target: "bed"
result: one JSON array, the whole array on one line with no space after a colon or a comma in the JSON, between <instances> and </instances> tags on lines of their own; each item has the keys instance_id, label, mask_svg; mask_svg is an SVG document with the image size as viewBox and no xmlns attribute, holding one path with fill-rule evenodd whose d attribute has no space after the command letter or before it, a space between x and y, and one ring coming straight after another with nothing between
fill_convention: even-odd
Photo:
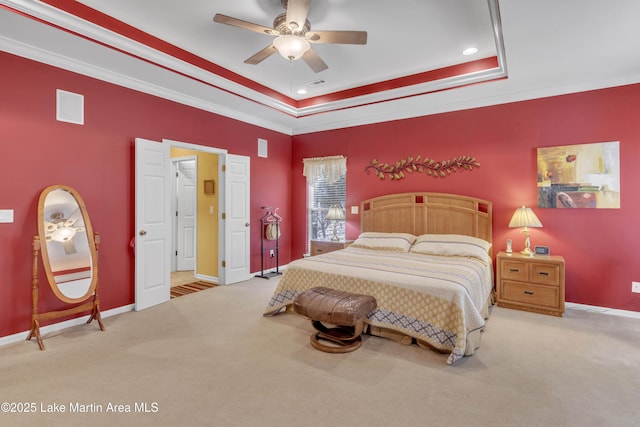
<instances>
[{"instance_id":1,"label":"bed","mask_svg":"<svg viewBox=\"0 0 640 427\"><path fill-rule=\"evenodd\" d=\"M492 214L490 202L472 197L449 194L420 192L387 195L363 201L360 206L361 232L357 239L345 249L293 261L286 268L264 312L264 316L272 316L289 310L296 296L308 289L319 286L375 296L378 306L366 319L366 333L391 339L404 344L413 344L447 353L447 363L452 364L464 356L472 355L478 347L492 301L493 269L491 264Z\"/></svg>"}]
</instances>

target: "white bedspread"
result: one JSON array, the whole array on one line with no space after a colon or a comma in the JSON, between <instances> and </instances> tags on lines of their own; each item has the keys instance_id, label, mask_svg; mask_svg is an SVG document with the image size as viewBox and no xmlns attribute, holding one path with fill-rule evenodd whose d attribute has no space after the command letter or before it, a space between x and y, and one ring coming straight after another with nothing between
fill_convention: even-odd
<instances>
[{"instance_id":1,"label":"white bedspread","mask_svg":"<svg viewBox=\"0 0 640 427\"><path fill-rule=\"evenodd\" d=\"M298 294L313 287L322 286L357 293L372 295L377 299L378 308L365 320L370 325L393 330L425 342L439 350L450 352L447 363L451 364L465 355L472 354L475 348L468 348L467 336L482 329L485 324L486 307L492 291L492 268L489 257L484 261L474 257L440 256L384 251L350 247L342 250L294 261L287 266L263 315L274 315L292 303Z\"/></svg>"}]
</instances>

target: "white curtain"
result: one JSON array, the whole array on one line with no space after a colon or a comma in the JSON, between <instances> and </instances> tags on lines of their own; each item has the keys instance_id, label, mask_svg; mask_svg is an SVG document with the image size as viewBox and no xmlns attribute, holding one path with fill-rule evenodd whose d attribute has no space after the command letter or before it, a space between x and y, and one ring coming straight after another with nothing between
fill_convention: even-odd
<instances>
[{"instance_id":1,"label":"white curtain","mask_svg":"<svg viewBox=\"0 0 640 427\"><path fill-rule=\"evenodd\" d=\"M338 181L341 175L346 172L346 157L339 155L341 156L333 156L313 158L307 158L303 159L304 166L303 175L307 178L309 185L314 185L319 177L325 176L329 184L333 184Z\"/></svg>"}]
</instances>

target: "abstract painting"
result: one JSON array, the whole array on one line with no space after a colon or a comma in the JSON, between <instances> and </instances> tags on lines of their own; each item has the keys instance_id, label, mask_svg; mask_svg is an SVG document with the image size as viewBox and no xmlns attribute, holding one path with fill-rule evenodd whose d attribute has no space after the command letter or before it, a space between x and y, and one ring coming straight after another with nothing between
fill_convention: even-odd
<instances>
[{"instance_id":1,"label":"abstract painting","mask_svg":"<svg viewBox=\"0 0 640 427\"><path fill-rule=\"evenodd\" d=\"M619 141L537 148L537 161L538 207L543 208L620 208L620 158Z\"/></svg>"}]
</instances>

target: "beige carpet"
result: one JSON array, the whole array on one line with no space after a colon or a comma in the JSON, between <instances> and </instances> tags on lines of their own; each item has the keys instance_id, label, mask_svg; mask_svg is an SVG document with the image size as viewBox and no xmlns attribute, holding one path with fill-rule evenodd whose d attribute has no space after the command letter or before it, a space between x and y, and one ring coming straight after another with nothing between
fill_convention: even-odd
<instances>
[{"instance_id":1,"label":"beige carpet","mask_svg":"<svg viewBox=\"0 0 640 427\"><path fill-rule=\"evenodd\" d=\"M640 425L638 394L640 390L640 320L569 309L563 319L495 307L477 353L451 366L444 364L447 356L412 346L404 346L377 337L365 337L363 348L349 354L329 354L316 351L309 345L310 324L295 314L283 314L267 319L261 315L278 279L253 279L247 282L188 295L144 311L127 313L105 319L106 332L100 332L95 324L83 325L44 336L47 351L39 351L36 342L21 342L0 347L0 389L2 401L37 404L37 413L0 413L0 425L23 426L45 425L58 426L364 426L523 426L630 427ZM120 405L131 413L107 413L110 405ZM66 413L42 413L40 409L55 408L65 407ZM93 413L70 413L80 404ZM140 410L146 404L147 413L135 413L137 403Z\"/></svg>"}]
</instances>

